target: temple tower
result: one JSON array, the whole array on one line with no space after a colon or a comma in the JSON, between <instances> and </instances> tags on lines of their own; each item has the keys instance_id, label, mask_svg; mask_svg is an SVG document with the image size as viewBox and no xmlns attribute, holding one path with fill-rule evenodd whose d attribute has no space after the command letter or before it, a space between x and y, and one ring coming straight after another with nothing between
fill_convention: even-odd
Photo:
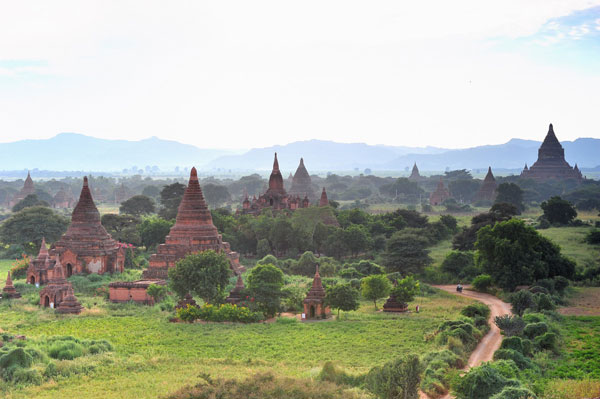
<instances>
[{"instance_id":1,"label":"temple tower","mask_svg":"<svg viewBox=\"0 0 600 399\"><path fill-rule=\"evenodd\" d=\"M326 294L321 281L318 263L316 266L316 270L312 286L303 302L304 308L304 312L306 319L322 319L328 317L330 314L330 309L324 302Z\"/></svg>"},{"instance_id":2,"label":"temple tower","mask_svg":"<svg viewBox=\"0 0 600 399\"><path fill-rule=\"evenodd\" d=\"M491 167L489 167L488 171L480 188L478 192L475 197L475 201L494 201L497 194L496 191L497 185L496 180L492 172Z\"/></svg>"},{"instance_id":3,"label":"temple tower","mask_svg":"<svg viewBox=\"0 0 600 399\"><path fill-rule=\"evenodd\" d=\"M412 169L411 175L409 176L409 180L414 181L418 181L422 179L422 177L419 172L416 162L415 162Z\"/></svg>"},{"instance_id":4,"label":"temple tower","mask_svg":"<svg viewBox=\"0 0 600 399\"><path fill-rule=\"evenodd\" d=\"M449 192L446 188L441 178L440 178L436 189L430 196L430 204L433 205L441 205L443 202L451 197Z\"/></svg>"},{"instance_id":5,"label":"temple tower","mask_svg":"<svg viewBox=\"0 0 600 399\"><path fill-rule=\"evenodd\" d=\"M293 177L292 182L291 188L289 191L289 196L307 196L311 200L315 200L315 194L312 187L312 182L309 174L304 164L303 158L301 158L299 165Z\"/></svg>"},{"instance_id":6,"label":"temple tower","mask_svg":"<svg viewBox=\"0 0 600 399\"><path fill-rule=\"evenodd\" d=\"M327 195L325 187L323 187L319 203L319 207L327 206L329 205L329 201Z\"/></svg>"}]
</instances>

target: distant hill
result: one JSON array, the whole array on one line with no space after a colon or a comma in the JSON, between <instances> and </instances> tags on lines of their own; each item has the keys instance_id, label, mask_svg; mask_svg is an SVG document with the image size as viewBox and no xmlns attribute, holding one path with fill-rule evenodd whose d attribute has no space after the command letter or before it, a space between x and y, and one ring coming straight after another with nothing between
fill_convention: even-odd
<instances>
[{"instance_id":1,"label":"distant hill","mask_svg":"<svg viewBox=\"0 0 600 399\"><path fill-rule=\"evenodd\" d=\"M62 133L50 139L34 140L23 140L10 143L0 143L0 170L38 169L53 170L117 171L134 166L143 169L147 165L171 170L177 166L203 165L218 157L232 152L224 150L203 149L174 141L164 140L154 137L138 141L115 140L101 139L73 133Z\"/></svg>"}]
</instances>

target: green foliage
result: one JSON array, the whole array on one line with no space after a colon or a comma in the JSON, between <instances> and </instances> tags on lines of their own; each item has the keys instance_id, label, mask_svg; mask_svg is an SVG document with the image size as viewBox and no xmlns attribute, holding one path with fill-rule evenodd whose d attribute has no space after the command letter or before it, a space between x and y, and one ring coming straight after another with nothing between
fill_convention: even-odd
<instances>
[{"instance_id":1,"label":"green foliage","mask_svg":"<svg viewBox=\"0 0 600 399\"><path fill-rule=\"evenodd\" d=\"M176 182L172 184L164 186L160 193L160 202L162 206L159 212L160 217L166 220L172 220L176 218L178 207L183 197L186 187L185 185Z\"/></svg>"},{"instance_id":2,"label":"green foliage","mask_svg":"<svg viewBox=\"0 0 600 399\"><path fill-rule=\"evenodd\" d=\"M464 364L460 356L450 350L446 349L445 350L429 353L424 356L423 361L425 368L423 375L423 380L420 388L431 397L435 397L446 393L446 387L449 383L448 378L448 371L453 368L461 368Z\"/></svg>"},{"instance_id":3,"label":"green foliage","mask_svg":"<svg viewBox=\"0 0 600 399\"><path fill-rule=\"evenodd\" d=\"M154 284L150 284L146 290L147 294L154 299L155 303L157 303L161 302L163 298L167 295L167 287L164 285Z\"/></svg>"},{"instance_id":4,"label":"green foliage","mask_svg":"<svg viewBox=\"0 0 600 399\"><path fill-rule=\"evenodd\" d=\"M521 220L513 219L508 221L497 223L494 227L488 226L483 227L477 234L478 238L476 245L479 255L478 260L487 274L491 275L495 282L503 289L513 291L517 285L529 284L533 281L549 277L562 276L569 278L573 276L575 266L573 262L561 255L559 247L541 235L534 229L525 225Z\"/></svg>"},{"instance_id":5,"label":"green foliage","mask_svg":"<svg viewBox=\"0 0 600 399\"><path fill-rule=\"evenodd\" d=\"M58 360L72 360L83 355L84 353L84 347L80 344L72 340L58 340L51 345L47 354L51 357Z\"/></svg>"},{"instance_id":6,"label":"green foliage","mask_svg":"<svg viewBox=\"0 0 600 399\"><path fill-rule=\"evenodd\" d=\"M365 278L361 281L361 293L363 297L367 300L372 300L377 311L377 300L388 296L390 292L392 287L390 282L388 278L384 275L372 275Z\"/></svg>"},{"instance_id":7,"label":"green foliage","mask_svg":"<svg viewBox=\"0 0 600 399\"><path fill-rule=\"evenodd\" d=\"M509 349L517 351L523 354L525 354L523 346L523 339L517 336L511 336L503 339L501 345L500 349Z\"/></svg>"},{"instance_id":8,"label":"green foliage","mask_svg":"<svg viewBox=\"0 0 600 399\"><path fill-rule=\"evenodd\" d=\"M423 366L417 355L409 355L387 363L382 366L372 368L367 375L366 380L366 388L380 399L417 399Z\"/></svg>"},{"instance_id":9,"label":"green foliage","mask_svg":"<svg viewBox=\"0 0 600 399\"><path fill-rule=\"evenodd\" d=\"M420 285L418 280L415 280L413 276L408 276L396 282L396 286L391 289L391 294L394 295L399 302L403 302L405 303L413 301L415 296L420 292Z\"/></svg>"},{"instance_id":10,"label":"green foliage","mask_svg":"<svg viewBox=\"0 0 600 399\"><path fill-rule=\"evenodd\" d=\"M512 312L518 316L522 316L526 310L531 308L535 305L533 295L530 291L526 290L520 290L510 295L509 300L512 306Z\"/></svg>"},{"instance_id":11,"label":"green foliage","mask_svg":"<svg viewBox=\"0 0 600 399\"><path fill-rule=\"evenodd\" d=\"M522 318L517 315L510 315L506 314L508 315L496 316L494 320L495 324L503 331L505 335L509 337L521 334L525 326L525 322Z\"/></svg>"},{"instance_id":12,"label":"green foliage","mask_svg":"<svg viewBox=\"0 0 600 399\"><path fill-rule=\"evenodd\" d=\"M59 215L49 208L43 207L30 207L22 210L14 214L4 221L0 227L0 240L5 243L22 245L33 242L38 248L44 236L48 242L53 242L59 239L66 230L69 224L68 219Z\"/></svg>"},{"instance_id":13,"label":"green foliage","mask_svg":"<svg viewBox=\"0 0 600 399\"><path fill-rule=\"evenodd\" d=\"M358 376L358 377L350 375L347 373L333 362L327 361L323 366L318 376L318 380L323 381L330 382L339 385L346 385L355 386L361 383L364 378L362 376Z\"/></svg>"},{"instance_id":14,"label":"green foliage","mask_svg":"<svg viewBox=\"0 0 600 399\"><path fill-rule=\"evenodd\" d=\"M347 311L357 310L359 307L359 292L349 284L337 284L327 288L325 301L327 305L334 309L338 309L338 319L340 310Z\"/></svg>"},{"instance_id":15,"label":"green foliage","mask_svg":"<svg viewBox=\"0 0 600 399\"><path fill-rule=\"evenodd\" d=\"M130 214L119 215L115 214L104 214L101 218L101 222L103 226L112 237L118 241L131 244L136 246L141 244L140 234L139 236L138 226L141 221L138 217Z\"/></svg>"},{"instance_id":16,"label":"green foliage","mask_svg":"<svg viewBox=\"0 0 600 399\"><path fill-rule=\"evenodd\" d=\"M18 212L26 208L33 207L50 207L49 203L43 200L39 199L36 194L30 194L13 206L12 211L14 213Z\"/></svg>"},{"instance_id":17,"label":"green foliage","mask_svg":"<svg viewBox=\"0 0 600 399\"><path fill-rule=\"evenodd\" d=\"M472 284L475 289L480 292L486 292L491 288L493 284L491 275L486 274L482 274L477 276L472 280Z\"/></svg>"},{"instance_id":18,"label":"green foliage","mask_svg":"<svg viewBox=\"0 0 600 399\"><path fill-rule=\"evenodd\" d=\"M463 377L459 381L455 387L455 391L458 399L488 399L493 395L500 392L506 387L519 385L518 381L508 379L503 376L500 371L492 366L488 363L484 363L483 365L473 368Z\"/></svg>"},{"instance_id":19,"label":"green foliage","mask_svg":"<svg viewBox=\"0 0 600 399\"><path fill-rule=\"evenodd\" d=\"M478 317L482 317L486 319L490 317L490 308L486 305L480 302L476 302L467 306L461 310L461 314L468 317L473 318Z\"/></svg>"},{"instance_id":20,"label":"green foliage","mask_svg":"<svg viewBox=\"0 0 600 399\"><path fill-rule=\"evenodd\" d=\"M153 199L145 195L136 195L121 203L118 211L122 214L127 214L135 216L140 216L155 213L155 204Z\"/></svg>"},{"instance_id":21,"label":"green foliage","mask_svg":"<svg viewBox=\"0 0 600 399\"><path fill-rule=\"evenodd\" d=\"M523 353L516 350L510 349L498 349L494 354L494 360L498 360L502 359L507 360L511 360L522 370L526 369L530 369L534 366L530 359L526 358Z\"/></svg>"},{"instance_id":22,"label":"green foliage","mask_svg":"<svg viewBox=\"0 0 600 399\"><path fill-rule=\"evenodd\" d=\"M518 209L519 215L525 208L523 198L523 191L517 184L513 183L502 183L496 188L497 195L495 200L495 204L499 204L504 203L512 205Z\"/></svg>"},{"instance_id":23,"label":"green foliage","mask_svg":"<svg viewBox=\"0 0 600 399\"><path fill-rule=\"evenodd\" d=\"M531 323L526 325L523 331L523 334L527 337L531 339L533 339L538 336L545 334L548 330L548 324L544 322L538 322L536 323Z\"/></svg>"},{"instance_id":24,"label":"green foliage","mask_svg":"<svg viewBox=\"0 0 600 399\"><path fill-rule=\"evenodd\" d=\"M225 255L210 250L195 254L191 254L176 262L175 267L169 269L168 273L171 287L180 297L184 297L188 293L197 295L208 303L218 302L224 298L224 291L229 281L230 269L230 265L228 260Z\"/></svg>"},{"instance_id":25,"label":"green foliage","mask_svg":"<svg viewBox=\"0 0 600 399\"><path fill-rule=\"evenodd\" d=\"M146 248L148 248L164 242L173 224L174 223L156 216L151 216L143 219L141 223L137 227L141 242Z\"/></svg>"},{"instance_id":26,"label":"green foliage","mask_svg":"<svg viewBox=\"0 0 600 399\"><path fill-rule=\"evenodd\" d=\"M466 279L470 280L476 276L477 270L475 266L474 253L470 251L451 251L446 256L441 265L441 269L442 271L460 279Z\"/></svg>"},{"instance_id":27,"label":"green foliage","mask_svg":"<svg viewBox=\"0 0 600 399\"><path fill-rule=\"evenodd\" d=\"M209 205L213 208L215 208L224 202L228 201L231 196L226 186L210 183L204 184L202 188L204 197Z\"/></svg>"},{"instance_id":28,"label":"green foliage","mask_svg":"<svg viewBox=\"0 0 600 399\"><path fill-rule=\"evenodd\" d=\"M185 308L179 308L176 313L178 318L187 322L192 322L199 319L201 320L215 322L228 322L251 323L257 322L264 319L264 315L260 312L255 312L244 306L239 306L232 304L225 304L217 305L207 304L200 307L192 306L188 304Z\"/></svg>"},{"instance_id":29,"label":"green foliage","mask_svg":"<svg viewBox=\"0 0 600 399\"><path fill-rule=\"evenodd\" d=\"M266 398L273 399L358 399L357 394L345 390L335 384L327 382L319 382L281 377L277 377L270 373L248 376L243 380L218 378L214 379L206 375L201 377L205 380L193 386L184 387L166 398L171 399L210 399L214 398L227 399L262 399Z\"/></svg>"},{"instance_id":30,"label":"green foliage","mask_svg":"<svg viewBox=\"0 0 600 399\"><path fill-rule=\"evenodd\" d=\"M490 397L490 399L537 399L537 396L527 388L519 387L505 387L498 393Z\"/></svg>"},{"instance_id":31,"label":"green foliage","mask_svg":"<svg viewBox=\"0 0 600 399\"><path fill-rule=\"evenodd\" d=\"M585 240L588 244L596 245L600 244L600 230L595 230L591 231L586 235Z\"/></svg>"},{"instance_id":32,"label":"green foliage","mask_svg":"<svg viewBox=\"0 0 600 399\"><path fill-rule=\"evenodd\" d=\"M534 340L535 345L540 348L546 350L556 350L557 339L556 334L552 332L547 332L535 337Z\"/></svg>"},{"instance_id":33,"label":"green foliage","mask_svg":"<svg viewBox=\"0 0 600 399\"><path fill-rule=\"evenodd\" d=\"M429 265L432 261L429 252L426 248L430 243L425 237L415 234L401 232L393 233L391 238L387 241L386 249L383 255L384 263L388 272L400 272L401 274L418 273L422 272L425 266Z\"/></svg>"},{"instance_id":34,"label":"green foliage","mask_svg":"<svg viewBox=\"0 0 600 399\"><path fill-rule=\"evenodd\" d=\"M544 212L544 216L551 224L566 225L573 220L577 216L577 212L574 207L569 201L565 200L558 196L553 196L547 201L542 202L540 206Z\"/></svg>"},{"instance_id":35,"label":"green foliage","mask_svg":"<svg viewBox=\"0 0 600 399\"><path fill-rule=\"evenodd\" d=\"M21 258L14 261L11 266L10 272L13 279L18 279L26 277L26 273L29 266L30 260L26 254L22 254Z\"/></svg>"},{"instance_id":36,"label":"green foliage","mask_svg":"<svg viewBox=\"0 0 600 399\"><path fill-rule=\"evenodd\" d=\"M258 309L264 313L268 317L272 317L279 311L282 294L282 290L284 283L283 272L278 268L271 264L259 264L250 271L247 280L247 288L249 292L255 299Z\"/></svg>"},{"instance_id":37,"label":"green foliage","mask_svg":"<svg viewBox=\"0 0 600 399\"><path fill-rule=\"evenodd\" d=\"M543 293L535 293L534 298L535 308L537 312L540 312L548 310L551 311L556 309L556 305L554 303L550 295Z\"/></svg>"}]
</instances>

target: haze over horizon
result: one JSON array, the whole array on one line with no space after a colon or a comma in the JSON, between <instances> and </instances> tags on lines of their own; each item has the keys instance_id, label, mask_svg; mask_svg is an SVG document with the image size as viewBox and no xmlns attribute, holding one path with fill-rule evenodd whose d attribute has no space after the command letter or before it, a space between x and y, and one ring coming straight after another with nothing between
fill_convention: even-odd
<instances>
[{"instance_id":1,"label":"haze over horizon","mask_svg":"<svg viewBox=\"0 0 600 399\"><path fill-rule=\"evenodd\" d=\"M596 94L600 91L600 1L461 1L449 3L442 0L401 4L392 1L368 3L349 1L286 3L277 1L165 4L158 2L80 2L74 1L11 3L0 6L0 35L11 40L0 41L0 142L48 138L63 132L74 132L97 138L139 140L154 136L206 148L248 149L314 139L395 146L461 148L504 143L514 138L542 141L551 122L561 142L582 137L599 137Z\"/></svg>"}]
</instances>

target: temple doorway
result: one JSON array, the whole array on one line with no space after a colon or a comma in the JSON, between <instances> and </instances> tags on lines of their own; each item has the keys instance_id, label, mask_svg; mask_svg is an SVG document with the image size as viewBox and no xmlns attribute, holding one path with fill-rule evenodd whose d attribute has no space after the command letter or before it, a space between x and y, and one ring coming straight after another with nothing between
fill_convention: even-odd
<instances>
[{"instance_id":1,"label":"temple doorway","mask_svg":"<svg viewBox=\"0 0 600 399\"><path fill-rule=\"evenodd\" d=\"M36 277L32 276L30 278L30 283L31 285L35 285L35 278Z\"/></svg>"},{"instance_id":2,"label":"temple doorway","mask_svg":"<svg viewBox=\"0 0 600 399\"><path fill-rule=\"evenodd\" d=\"M71 264L69 263L68 262L66 269L66 274L67 274L66 276L67 278L71 276L73 273L73 269Z\"/></svg>"},{"instance_id":3,"label":"temple doorway","mask_svg":"<svg viewBox=\"0 0 600 399\"><path fill-rule=\"evenodd\" d=\"M49 307L50 305L50 300L49 296L45 296L44 301L44 307Z\"/></svg>"},{"instance_id":4,"label":"temple doorway","mask_svg":"<svg viewBox=\"0 0 600 399\"><path fill-rule=\"evenodd\" d=\"M308 317L312 318L315 318L315 308L314 306L310 306L310 310L309 314L310 316Z\"/></svg>"},{"instance_id":5,"label":"temple doorway","mask_svg":"<svg viewBox=\"0 0 600 399\"><path fill-rule=\"evenodd\" d=\"M272 197L270 200L270 205L273 206L273 202L274 204Z\"/></svg>"}]
</instances>

